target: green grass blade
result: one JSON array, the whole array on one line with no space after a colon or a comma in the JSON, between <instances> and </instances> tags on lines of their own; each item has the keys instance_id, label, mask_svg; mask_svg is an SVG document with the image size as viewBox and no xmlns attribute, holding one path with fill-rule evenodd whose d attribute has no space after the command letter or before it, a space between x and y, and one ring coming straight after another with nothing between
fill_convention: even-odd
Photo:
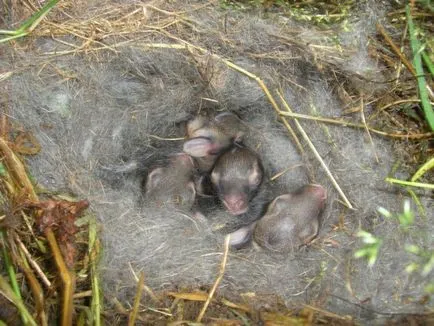
<instances>
[{"instance_id":1,"label":"green grass blade","mask_svg":"<svg viewBox=\"0 0 434 326\"><path fill-rule=\"evenodd\" d=\"M410 180L413 182L417 181L422 176L431 169L434 168L434 157L433 157L430 159L419 168L418 171L414 174Z\"/></svg>"},{"instance_id":2,"label":"green grass blade","mask_svg":"<svg viewBox=\"0 0 434 326\"><path fill-rule=\"evenodd\" d=\"M427 189L434 190L434 184L423 183L407 181L393 178L385 178L385 181L388 182L405 186L419 187Z\"/></svg>"},{"instance_id":3,"label":"green grass blade","mask_svg":"<svg viewBox=\"0 0 434 326\"><path fill-rule=\"evenodd\" d=\"M10 35L12 36L17 34L17 31L15 30L12 31L8 30L1 30L0 28L0 34L5 35Z\"/></svg>"},{"instance_id":4,"label":"green grass blade","mask_svg":"<svg viewBox=\"0 0 434 326\"><path fill-rule=\"evenodd\" d=\"M18 300L22 300L20 289L18 284L14 267L8 253L5 241L6 239L6 232L3 228L0 232L0 240L1 240L4 259L5 265L9 278L11 285L11 289L17 298ZM24 324L27 324L28 320L26 314L23 314L20 309L21 314L21 318Z\"/></svg>"},{"instance_id":5,"label":"green grass blade","mask_svg":"<svg viewBox=\"0 0 434 326\"><path fill-rule=\"evenodd\" d=\"M426 212L425 208L418 197L413 189L408 188L407 190L410 195L415 203L416 203L416 206L421 217L425 220L426 220Z\"/></svg>"},{"instance_id":6,"label":"green grass blade","mask_svg":"<svg viewBox=\"0 0 434 326\"><path fill-rule=\"evenodd\" d=\"M92 296L91 307L92 325L99 326L101 325L101 319L102 301L100 297L100 288L97 267L97 263L99 256L99 246L97 230L97 224L94 217L91 217L89 224L89 252L90 260L91 276Z\"/></svg>"},{"instance_id":7,"label":"green grass blade","mask_svg":"<svg viewBox=\"0 0 434 326\"><path fill-rule=\"evenodd\" d=\"M24 21L19 28L13 31L4 30L0 30L0 34L7 35L11 36L0 39L0 43L2 43L18 38L28 35L40 22L48 13L60 0L50 0L38 11L31 16L31 17Z\"/></svg>"},{"instance_id":8,"label":"green grass blade","mask_svg":"<svg viewBox=\"0 0 434 326\"><path fill-rule=\"evenodd\" d=\"M417 38L416 33L416 29L413 22L410 12L410 5L406 5L406 14L408 23L410 38L410 42L413 54L413 62L417 75L417 80L419 92L419 95L426 119L430 127L434 132L434 112L430 103L426 86L426 82L423 69L421 55L420 51L421 47L420 43Z\"/></svg>"},{"instance_id":9,"label":"green grass blade","mask_svg":"<svg viewBox=\"0 0 434 326\"><path fill-rule=\"evenodd\" d=\"M29 33L24 32L13 36L7 37L0 39L0 43L2 43L15 39L22 37L27 35Z\"/></svg>"},{"instance_id":10,"label":"green grass blade","mask_svg":"<svg viewBox=\"0 0 434 326\"><path fill-rule=\"evenodd\" d=\"M426 53L425 51L422 51L421 56L422 54L422 58L431 75L434 77L434 65L430 58Z\"/></svg>"},{"instance_id":11,"label":"green grass blade","mask_svg":"<svg viewBox=\"0 0 434 326\"><path fill-rule=\"evenodd\" d=\"M60 0L50 0L38 11L35 13L23 23L17 31L17 32L32 31L39 23L48 13L59 1Z\"/></svg>"},{"instance_id":12,"label":"green grass blade","mask_svg":"<svg viewBox=\"0 0 434 326\"><path fill-rule=\"evenodd\" d=\"M20 312L23 320L23 323L26 325L37 326L37 324L25 306L21 298L16 295L11 287L1 275L0 276L0 295L2 295L14 304Z\"/></svg>"},{"instance_id":13,"label":"green grass blade","mask_svg":"<svg viewBox=\"0 0 434 326\"><path fill-rule=\"evenodd\" d=\"M5 242L6 235L6 231L5 230L1 230L0 234L0 238L2 243L2 247L5 264L14 293L21 299L21 295L17 280L15 271L7 250Z\"/></svg>"}]
</instances>

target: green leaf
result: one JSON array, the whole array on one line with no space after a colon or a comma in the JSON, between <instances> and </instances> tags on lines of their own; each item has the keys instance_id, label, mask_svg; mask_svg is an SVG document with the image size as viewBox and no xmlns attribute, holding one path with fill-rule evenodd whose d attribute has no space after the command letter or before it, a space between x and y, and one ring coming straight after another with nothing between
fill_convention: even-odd
<instances>
[{"instance_id":1,"label":"green leaf","mask_svg":"<svg viewBox=\"0 0 434 326\"><path fill-rule=\"evenodd\" d=\"M5 176L6 174L6 170L4 164L0 162L0 176Z\"/></svg>"},{"instance_id":2,"label":"green leaf","mask_svg":"<svg viewBox=\"0 0 434 326\"><path fill-rule=\"evenodd\" d=\"M431 169L434 168L434 157L431 157L426 163L421 166L413 176L411 179L412 182L416 181L421 177L427 172Z\"/></svg>"},{"instance_id":3,"label":"green leaf","mask_svg":"<svg viewBox=\"0 0 434 326\"><path fill-rule=\"evenodd\" d=\"M420 268L420 265L414 262L413 262L408 265L407 265L405 269L407 273L411 274L412 273L416 271Z\"/></svg>"},{"instance_id":4,"label":"green leaf","mask_svg":"<svg viewBox=\"0 0 434 326\"><path fill-rule=\"evenodd\" d=\"M424 292L425 292L429 294L434 294L434 282L432 282L430 283L424 287Z\"/></svg>"},{"instance_id":5,"label":"green leaf","mask_svg":"<svg viewBox=\"0 0 434 326\"><path fill-rule=\"evenodd\" d=\"M421 250L418 246L414 245L405 245L405 250L410 253L417 255L420 255L421 251Z\"/></svg>"},{"instance_id":6,"label":"green leaf","mask_svg":"<svg viewBox=\"0 0 434 326\"><path fill-rule=\"evenodd\" d=\"M423 267L422 274L424 276L426 276L433 270L434 266L434 251L433 253L432 251L431 256L427 264Z\"/></svg>"},{"instance_id":7,"label":"green leaf","mask_svg":"<svg viewBox=\"0 0 434 326\"><path fill-rule=\"evenodd\" d=\"M411 16L410 6L411 5L407 4L406 9L406 15L408 24L408 28L410 39L410 43L413 54L413 62L415 70L416 70L418 87L419 91L419 96L421 100L421 104L425 114L425 117L430 128L434 131L434 112L432 108L431 103L428 96L427 85L422 64L421 53L422 46L417 38L417 32Z\"/></svg>"},{"instance_id":8,"label":"green leaf","mask_svg":"<svg viewBox=\"0 0 434 326\"><path fill-rule=\"evenodd\" d=\"M380 214L387 218L391 218L392 216L392 214L386 209L382 207L378 207L377 210Z\"/></svg>"}]
</instances>

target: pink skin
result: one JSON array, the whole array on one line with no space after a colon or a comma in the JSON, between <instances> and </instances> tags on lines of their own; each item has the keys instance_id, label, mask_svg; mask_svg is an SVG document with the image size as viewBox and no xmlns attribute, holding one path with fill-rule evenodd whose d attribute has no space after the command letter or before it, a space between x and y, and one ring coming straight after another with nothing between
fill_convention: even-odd
<instances>
[{"instance_id":1,"label":"pink skin","mask_svg":"<svg viewBox=\"0 0 434 326\"><path fill-rule=\"evenodd\" d=\"M218 154L223 150L227 148L235 141L240 141L245 132L240 120L236 116L228 112L217 115L214 119L209 119L202 116L196 118L190 121L187 126L187 133L188 139L184 144L183 151L196 158L202 158ZM216 156L212 159L215 160Z\"/></svg>"},{"instance_id":2,"label":"pink skin","mask_svg":"<svg viewBox=\"0 0 434 326\"><path fill-rule=\"evenodd\" d=\"M322 201L322 208L324 207L326 199L327 199L327 193L325 189L320 185L315 184L311 184L311 190L312 194L316 197L321 201Z\"/></svg>"},{"instance_id":3,"label":"pink skin","mask_svg":"<svg viewBox=\"0 0 434 326\"><path fill-rule=\"evenodd\" d=\"M248 205L246 196L243 194L231 194L226 196L221 200L230 214L235 215L240 215L246 213L248 209Z\"/></svg>"},{"instance_id":4,"label":"pink skin","mask_svg":"<svg viewBox=\"0 0 434 326\"><path fill-rule=\"evenodd\" d=\"M196 137L198 138L193 138L189 140L184 143L183 148L184 152L192 156L197 158L206 157L210 155L213 155L221 150L220 144L215 144L209 139L205 137Z\"/></svg>"},{"instance_id":5,"label":"pink skin","mask_svg":"<svg viewBox=\"0 0 434 326\"><path fill-rule=\"evenodd\" d=\"M230 234L230 243L229 241L230 246L239 249L245 246L250 240L253 231L256 225L256 223L251 224L251 225L243 227L231 233Z\"/></svg>"},{"instance_id":6,"label":"pink skin","mask_svg":"<svg viewBox=\"0 0 434 326\"><path fill-rule=\"evenodd\" d=\"M211 175L211 181L215 189L218 196L228 212L232 215L239 216L249 211L251 202L251 197L260 186L263 178L263 171L259 159L255 153L246 148L233 146L234 148L220 156L213 168Z\"/></svg>"},{"instance_id":7,"label":"pink skin","mask_svg":"<svg viewBox=\"0 0 434 326\"><path fill-rule=\"evenodd\" d=\"M172 156L171 164L176 166L177 162L180 162L184 167L191 168L194 166L194 162L192 158L187 154L183 153L179 153Z\"/></svg>"}]
</instances>

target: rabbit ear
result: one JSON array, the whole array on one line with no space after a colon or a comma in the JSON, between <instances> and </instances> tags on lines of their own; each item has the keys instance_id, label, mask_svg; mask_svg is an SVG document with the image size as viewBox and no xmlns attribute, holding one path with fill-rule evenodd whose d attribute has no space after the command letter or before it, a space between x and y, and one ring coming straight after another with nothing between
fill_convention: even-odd
<instances>
[{"instance_id":1,"label":"rabbit ear","mask_svg":"<svg viewBox=\"0 0 434 326\"><path fill-rule=\"evenodd\" d=\"M241 228L235 231L230 234L230 243L229 241L230 246L235 247L233 248L239 249L243 247L249 243L252 237L252 234L255 227L256 223Z\"/></svg>"},{"instance_id":2,"label":"rabbit ear","mask_svg":"<svg viewBox=\"0 0 434 326\"><path fill-rule=\"evenodd\" d=\"M216 142L210 138L204 137L198 137L186 141L183 146L183 151L193 157L198 157L196 158L205 157L211 155L216 155L222 152L227 146L225 143L220 143Z\"/></svg>"},{"instance_id":3,"label":"rabbit ear","mask_svg":"<svg viewBox=\"0 0 434 326\"><path fill-rule=\"evenodd\" d=\"M225 112L218 115L214 118L218 126L223 133L230 137L233 142L238 143L242 142L245 134L247 132L247 128L243 123L238 116L230 112Z\"/></svg>"},{"instance_id":4,"label":"rabbit ear","mask_svg":"<svg viewBox=\"0 0 434 326\"><path fill-rule=\"evenodd\" d=\"M249 186L256 187L262 182L263 177L263 173L261 167L260 167L258 162L255 162L252 170L248 177Z\"/></svg>"},{"instance_id":5,"label":"rabbit ear","mask_svg":"<svg viewBox=\"0 0 434 326\"><path fill-rule=\"evenodd\" d=\"M230 112L225 112L218 114L214 119L219 123L221 123L227 121L227 119L235 119L239 120L237 116L234 114Z\"/></svg>"},{"instance_id":6,"label":"rabbit ear","mask_svg":"<svg viewBox=\"0 0 434 326\"><path fill-rule=\"evenodd\" d=\"M188 154L194 157L204 157L208 155L212 147L212 143L210 139L203 137L199 137L188 140L184 143L183 147L183 151Z\"/></svg>"},{"instance_id":7,"label":"rabbit ear","mask_svg":"<svg viewBox=\"0 0 434 326\"><path fill-rule=\"evenodd\" d=\"M207 124L207 122L206 118L202 116L199 116L191 120L187 123L187 133L188 137L192 138L197 136L195 133L202 128Z\"/></svg>"},{"instance_id":8,"label":"rabbit ear","mask_svg":"<svg viewBox=\"0 0 434 326\"><path fill-rule=\"evenodd\" d=\"M285 210L288 209L288 204L293 196L292 194L285 194L277 197L271 202L268 208L266 216L267 215L273 216L277 216L280 214Z\"/></svg>"}]
</instances>

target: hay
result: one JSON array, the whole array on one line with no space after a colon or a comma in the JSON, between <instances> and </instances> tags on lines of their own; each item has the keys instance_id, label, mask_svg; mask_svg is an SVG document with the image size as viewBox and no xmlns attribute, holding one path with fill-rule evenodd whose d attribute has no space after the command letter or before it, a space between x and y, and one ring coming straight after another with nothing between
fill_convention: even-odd
<instances>
[{"instance_id":1,"label":"hay","mask_svg":"<svg viewBox=\"0 0 434 326\"><path fill-rule=\"evenodd\" d=\"M214 230L230 218L221 208L212 206L206 220L198 220L193 214L151 207L141 197L141 183L149 168L182 149L185 121L203 110L236 112L249 128L248 145L259 152L269 177L272 196L291 191L308 182L316 182L327 187L329 197L318 239L308 248L289 256L273 255L255 248L229 252L220 284L203 317L207 323L240 323L244 320L258 321L350 324L355 320L371 322L407 314L425 313L423 288L432 275L406 274L405 266L412 256L399 248L410 241L424 248L432 247L432 200L423 189L415 191L427 213L418 215L411 233L400 232L396 221L383 218L376 210L379 205L397 212L408 192L384 182L385 177L392 175L405 179L410 177L413 165L427 158L407 149L425 147L433 136L425 130L422 122L416 123L408 116L388 112L414 101L416 88L405 73L396 85L396 69L387 66L383 46L365 46L374 36L373 23L379 21L389 8L368 2L357 7L350 17L350 31L335 32L300 23L273 12L263 15L223 9L216 2L150 3L91 3L63 1L46 17L28 38L1 45L6 55L0 59L5 71L0 85L7 98L2 104L11 127L1 133L8 145L18 144L16 135L23 131L30 132L40 145L40 152L25 159L38 194L47 200L60 193L87 200L100 226L101 245L94 239L89 243L88 224L95 232L93 218L85 217L77 236L78 251L76 263L77 288L74 301L78 319L83 318L88 306L98 320L96 291L101 287L105 305L104 315L108 322L121 323L130 317L146 324L170 321L175 324L197 319L207 295L201 294L214 284L222 258L224 236ZM354 236L361 227L386 240L377 263L371 269L363 260L354 260L352 253L362 245ZM32 256L43 257L43 269L52 283L57 272L47 268L50 258L33 246L35 225L29 228L21 222L15 229L8 226L8 233L16 231ZM20 192L31 192L17 182L16 191L4 199L14 203L1 214L15 216L20 222ZM287 102L309 140L302 138L297 128L289 138L286 127L293 124L281 99ZM326 124L320 119L303 119L307 116L349 121L355 128ZM313 143L322 163L317 162L307 142ZM144 295L137 289L139 273ZM5 194L10 183L2 178ZM14 19L15 9L11 7L8 17ZM14 237L2 243L12 247ZM4 159L8 171L14 168Z\"/></svg>"}]
</instances>

